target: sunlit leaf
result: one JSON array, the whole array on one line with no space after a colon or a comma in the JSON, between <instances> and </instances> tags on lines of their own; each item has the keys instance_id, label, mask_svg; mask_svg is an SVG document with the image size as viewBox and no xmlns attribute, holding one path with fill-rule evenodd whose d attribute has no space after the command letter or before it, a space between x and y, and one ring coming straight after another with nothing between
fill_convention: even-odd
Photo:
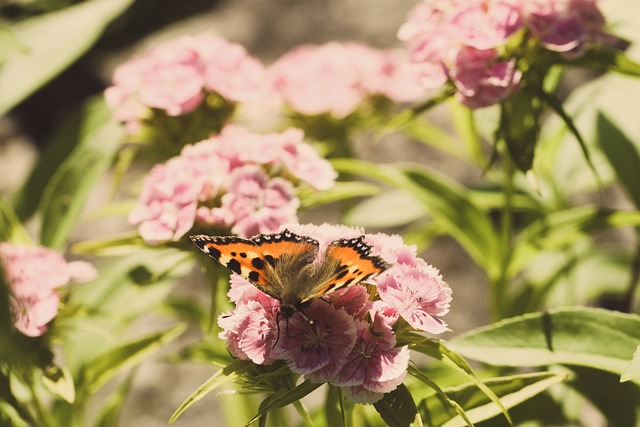
<instances>
[{"instance_id":1,"label":"sunlit leaf","mask_svg":"<svg viewBox=\"0 0 640 427\"><path fill-rule=\"evenodd\" d=\"M629 381L633 379L640 380L639 375L640 377L640 343L635 351L632 359L628 366L626 367L621 376L620 381L623 382Z\"/></svg>"},{"instance_id":2,"label":"sunlit leaf","mask_svg":"<svg viewBox=\"0 0 640 427\"><path fill-rule=\"evenodd\" d=\"M162 346L171 341L184 332L186 325L182 324L177 324L163 331L151 334L126 343L96 358L87 365L84 371L84 384L89 393L93 393L119 372L139 364Z\"/></svg>"},{"instance_id":3,"label":"sunlit leaf","mask_svg":"<svg viewBox=\"0 0 640 427\"><path fill-rule=\"evenodd\" d=\"M640 208L640 172L640 155L636 146L606 115L599 113L597 117L597 139L601 149L609 161L629 197L638 210Z\"/></svg>"},{"instance_id":4,"label":"sunlit leaf","mask_svg":"<svg viewBox=\"0 0 640 427\"><path fill-rule=\"evenodd\" d=\"M47 368L43 374L42 381L49 391L56 394L69 403L74 403L75 399L75 387L73 378L68 368L66 367L59 367L54 365Z\"/></svg>"},{"instance_id":5,"label":"sunlit leaf","mask_svg":"<svg viewBox=\"0 0 640 427\"><path fill-rule=\"evenodd\" d=\"M427 211L424 206L424 204L411 195L399 190L391 190L367 199L357 204L344 215L343 222L348 225L376 228L393 227L407 224L427 216Z\"/></svg>"},{"instance_id":6,"label":"sunlit leaf","mask_svg":"<svg viewBox=\"0 0 640 427\"><path fill-rule=\"evenodd\" d=\"M563 308L541 313L532 313L504 320L495 324L471 331L448 341L448 346L470 358L494 365L505 366L539 366L557 364L566 364L590 367L621 374L626 370L640 339L640 316L591 308Z\"/></svg>"},{"instance_id":7,"label":"sunlit leaf","mask_svg":"<svg viewBox=\"0 0 640 427\"><path fill-rule=\"evenodd\" d=\"M566 380L566 375L545 372L540 373L522 374L482 380L484 384L492 390L498 396L505 407L510 409L542 392L551 386ZM446 396L459 404L471 421L475 423L493 418L501 413L501 409L496 405L481 391L472 382L455 387L443 390ZM467 424L446 401L444 403L441 395L437 394L423 400L419 405L425 425L432 426L461 427Z\"/></svg>"},{"instance_id":8,"label":"sunlit leaf","mask_svg":"<svg viewBox=\"0 0 640 427\"><path fill-rule=\"evenodd\" d=\"M122 135L122 128L112 121L110 114L102 98L97 98L87 104L83 111L83 119L81 129L78 135L78 143L70 154L58 167L47 183L38 207L42 215L41 236L41 243L59 250L63 248L81 212L89 193L96 183L103 175L110 165L117 149Z\"/></svg>"},{"instance_id":9,"label":"sunlit leaf","mask_svg":"<svg viewBox=\"0 0 640 427\"><path fill-rule=\"evenodd\" d=\"M273 393L261 402L258 412L247 424L247 425L251 424L260 418L264 418L270 411L289 405L303 398L315 390L323 384L321 383L313 383L307 380L290 390L284 390Z\"/></svg>"},{"instance_id":10,"label":"sunlit leaf","mask_svg":"<svg viewBox=\"0 0 640 427\"><path fill-rule=\"evenodd\" d=\"M132 4L134 0L90 0L57 11L37 16L18 23L12 29L15 35L25 47L26 52L22 55L13 55L5 62L0 70L0 115L5 113L63 70L91 47L102 33L107 24L123 12Z\"/></svg>"},{"instance_id":11,"label":"sunlit leaf","mask_svg":"<svg viewBox=\"0 0 640 427\"><path fill-rule=\"evenodd\" d=\"M214 374L185 400L172 415L169 421L170 425L181 416L189 407L203 398L212 391L222 385L236 378L237 376L250 367L252 362L245 360L236 359L235 361L223 369L218 371Z\"/></svg>"}]
</instances>

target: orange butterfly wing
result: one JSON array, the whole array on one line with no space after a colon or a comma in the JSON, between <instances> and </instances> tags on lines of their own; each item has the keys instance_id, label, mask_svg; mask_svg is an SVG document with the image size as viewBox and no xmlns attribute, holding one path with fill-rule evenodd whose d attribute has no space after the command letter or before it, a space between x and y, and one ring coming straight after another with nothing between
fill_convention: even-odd
<instances>
[{"instance_id":1,"label":"orange butterfly wing","mask_svg":"<svg viewBox=\"0 0 640 427\"><path fill-rule=\"evenodd\" d=\"M300 302L302 303L327 294L344 287L355 285L384 271L390 267L383 259L377 256L371 255L371 246L364 241L364 236L350 239L342 239L334 241L328 246L325 254L324 265L330 266L337 265L333 274L329 280L319 283L314 290Z\"/></svg>"},{"instance_id":2,"label":"orange butterfly wing","mask_svg":"<svg viewBox=\"0 0 640 427\"><path fill-rule=\"evenodd\" d=\"M308 237L300 236L286 230L281 233L258 235L248 239L232 236L217 236L201 235L191 236L191 240L204 252L224 266L241 276L255 285L261 290L276 299L280 299L280 288L270 281L265 271L274 267L283 254L291 255L308 254L308 259L313 259L318 251L318 242Z\"/></svg>"}]
</instances>

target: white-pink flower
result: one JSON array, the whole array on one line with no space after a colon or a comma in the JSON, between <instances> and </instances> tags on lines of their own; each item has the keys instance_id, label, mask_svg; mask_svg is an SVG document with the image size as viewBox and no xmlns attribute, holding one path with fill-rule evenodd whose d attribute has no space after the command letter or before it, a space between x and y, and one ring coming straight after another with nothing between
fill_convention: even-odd
<instances>
[{"instance_id":1,"label":"white-pink flower","mask_svg":"<svg viewBox=\"0 0 640 427\"><path fill-rule=\"evenodd\" d=\"M264 170L256 165L248 165L234 170L230 177L227 192L221 199L221 209L229 213L232 220L232 232L243 237L250 237L257 234L276 232L282 224L297 221L296 213L300 203L296 195L295 190L291 182L279 177L270 178Z\"/></svg>"},{"instance_id":2,"label":"white-pink flower","mask_svg":"<svg viewBox=\"0 0 640 427\"><path fill-rule=\"evenodd\" d=\"M409 325L417 330L435 334L439 334L447 330L447 324L438 317L445 315L449 310L451 298L451 290L443 281L439 271L425 262L418 259L416 265L398 264L377 277L375 280L381 301L387 306L395 310Z\"/></svg>"},{"instance_id":3,"label":"white-pink flower","mask_svg":"<svg viewBox=\"0 0 640 427\"><path fill-rule=\"evenodd\" d=\"M14 327L25 335L35 337L44 334L47 330L47 325L58 313L59 296L56 289L72 281L82 282L92 280L97 273L90 264L80 261L67 263L60 254L48 248L19 245L3 242L0 246L0 260L10 292L10 300L14 318Z\"/></svg>"},{"instance_id":4,"label":"white-pink flower","mask_svg":"<svg viewBox=\"0 0 640 427\"><path fill-rule=\"evenodd\" d=\"M348 389L347 392L356 403L372 403L382 398L384 393L392 391L403 382L407 374L407 369L410 356L408 346L395 347L396 341L390 326L383 322L374 322L374 326L362 321L358 325L357 339L352 352L340 371L331 379L331 383ZM375 326L379 327L379 330L375 330Z\"/></svg>"},{"instance_id":5,"label":"white-pink flower","mask_svg":"<svg viewBox=\"0 0 640 427\"><path fill-rule=\"evenodd\" d=\"M144 181L139 204L129 215L129 222L139 225L139 232L146 242L153 244L181 238L196 224L228 229L234 233L245 237L277 231L282 224L296 221L300 202L295 188L304 184L317 189L325 189L332 186L337 175L328 161L322 158L303 140L304 134L296 129L289 129L280 133L258 134L252 133L236 125L228 125L216 136L192 145L185 146L180 155L154 167Z\"/></svg>"},{"instance_id":6,"label":"white-pink flower","mask_svg":"<svg viewBox=\"0 0 640 427\"><path fill-rule=\"evenodd\" d=\"M199 106L208 93L216 93L228 101L236 103L257 99L265 90L265 73L263 65L256 59L250 56L242 46L211 34L202 34L194 36L184 36L156 46L120 65L114 70L113 85L105 90L105 97L108 105L114 112L116 119L126 124L129 134L139 131L141 120L151 114L150 108L161 110L170 116L179 116L190 112Z\"/></svg>"}]
</instances>

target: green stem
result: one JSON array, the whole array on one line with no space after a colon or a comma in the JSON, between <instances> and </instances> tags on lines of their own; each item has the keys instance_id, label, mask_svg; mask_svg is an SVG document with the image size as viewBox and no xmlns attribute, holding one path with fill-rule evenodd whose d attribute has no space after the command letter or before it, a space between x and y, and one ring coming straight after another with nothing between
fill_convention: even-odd
<instances>
[{"instance_id":1,"label":"green stem","mask_svg":"<svg viewBox=\"0 0 640 427\"><path fill-rule=\"evenodd\" d=\"M48 413L43 406L37 393L31 381L28 381L28 387L31 393L33 399L32 401L35 412L39 420L38 425L44 427L54 427L55 424Z\"/></svg>"},{"instance_id":2,"label":"green stem","mask_svg":"<svg viewBox=\"0 0 640 427\"><path fill-rule=\"evenodd\" d=\"M492 300L491 314L494 320L500 320L503 316L503 311L508 281L508 272L513 246L513 202L514 188L515 168L510 158L509 154L505 152L502 158L504 185L503 195L504 197L504 203L501 220L500 239L499 238L500 250L500 271L498 277L493 282L490 291L492 296Z\"/></svg>"},{"instance_id":3,"label":"green stem","mask_svg":"<svg viewBox=\"0 0 640 427\"><path fill-rule=\"evenodd\" d=\"M308 411L304 405L301 400L296 400L298 401L293 402L293 405L297 411L301 416L303 419L305 424L309 427L314 427L314 424L312 420Z\"/></svg>"}]
</instances>

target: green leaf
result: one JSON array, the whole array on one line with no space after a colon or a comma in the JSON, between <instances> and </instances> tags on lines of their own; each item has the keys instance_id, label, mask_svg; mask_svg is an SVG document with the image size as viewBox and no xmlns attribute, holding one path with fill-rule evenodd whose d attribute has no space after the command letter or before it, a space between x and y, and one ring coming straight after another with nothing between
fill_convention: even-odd
<instances>
[{"instance_id":1,"label":"green leaf","mask_svg":"<svg viewBox=\"0 0 640 427\"><path fill-rule=\"evenodd\" d=\"M251 361L237 359L224 368L218 371L214 374L204 383L186 399L172 415L168 423L171 424L181 416L184 411L218 387L234 379L244 371L251 367L252 363Z\"/></svg>"},{"instance_id":2,"label":"green leaf","mask_svg":"<svg viewBox=\"0 0 640 427\"><path fill-rule=\"evenodd\" d=\"M69 156L59 166L44 189L39 208L42 215L41 236L41 243L59 250L63 248L79 216L91 189L94 185L103 175L110 165L117 149L123 132L121 127L112 121L110 112L101 97L89 102L84 108L82 124L77 145Z\"/></svg>"},{"instance_id":3,"label":"green leaf","mask_svg":"<svg viewBox=\"0 0 640 427\"><path fill-rule=\"evenodd\" d=\"M29 423L22 418L14 406L3 400L0 400L0 424L9 426L14 427L29 427L33 425Z\"/></svg>"},{"instance_id":4,"label":"green leaf","mask_svg":"<svg viewBox=\"0 0 640 427\"><path fill-rule=\"evenodd\" d=\"M130 368L140 363L163 345L171 341L184 332L186 328L186 324L178 324L159 332L151 334L126 343L98 357L90 362L84 369L83 383L87 389L88 393L91 394L97 390L115 375L125 369Z\"/></svg>"},{"instance_id":5,"label":"green leaf","mask_svg":"<svg viewBox=\"0 0 640 427\"><path fill-rule=\"evenodd\" d=\"M523 89L515 93L503 100L500 104L500 122L497 136L505 141L510 157L519 170L526 172L530 169L533 163L535 150L539 135L540 129L539 119L542 109L539 94L535 94L530 90Z\"/></svg>"},{"instance_id":6,"label":"green leaf","mask_svg":"<svg viewBox=\"0 0 640 427\"><path fill-rule=\"evenodd\" d=\"M640 77L640 64L630 59L623 51L611 49L604 49L593 49L589 50L578 58L571 60L566 60L567 64L572 65L579 66L593 70L600 71L614 71L624 75L635 77Z\"/></svg>"},{"instance_id":7,"label":"green leaf","mask_svg":"<svg viewBox=\"0 0 640 427\"><path fill-rule=\"evenodd\" d=\"M468 191L453 180L418 166L404 165L376 165L363 161L351 159L333 159L332 163L337 170L344 173L369 177L413 195L417 200L421 202L433 219L448 233L458 240L477 263L487 269L490 275L495 273L498 244L495 232L487 216L476 206L470 200Z\"/></svg>"},{"instance_id":8,"label":"green leaf","mask_svg":"<svg viewBox=\"0 0 640 427\"><path fill-rule=\"evenodd\" d=\"M138 252L145 245L144 241L136 229L135 231L129 231L109 236L87 240L73 244L71 248L72 252L80 254L87 254L103 256L123 256Z\"/></svg>"},{"instance_id":9,"label":"green leaf","mask_svg":"<svg viewBox=\"0 0 640 427\"><path fill-rule=\"evenodd\" d=\"M367 199L355 205L343 218L343 222L348 225L376 228L394 227L404 225L426 217L427 213L423 203L419 201L412 195L400 190L391 190Z\"/></svg>"},{"instance_id":10,"label":"green leaf","mask_svg":"<svg viewBox=\"0 0 640 427\"><path fill-rule=\"evenodd\" d=\"M638 210L640 208L640 187L638 184L640 181L640 155L634 143L604 114L598 112L597 119L597 124L596 128L598 141L601 149L609 161L625 190Z\"/></svg>"},{"instance_id":11,"label":"green leaf","mask_svg":"<svg viewBox=\"0 0 640 427\"><path fill-rule=\"evenodd\" d=\"M47 367L42 378L42 381L49 391L59 396L67 402L72 404L75 400L75 387L73 378L68 368L66 367L60 367L53 365L54 366Z\"/></svg>"},{"instance_id":12,"label":"green leaf","mask_svg":"<svg viewBox=\"0 0 640 427\"><path fill-rule=\"evenodd\" d=\"M129 375L118 387L115 391L111 393L101 406L99 415L98 415L94 424L95 427L118 427L121 412L133 380L133 375Z\"/></svg>"},{"instance_id":13,"label":"green leaf","mask_svg":"<svg viewBox=\"0 0 640 427\"><path fill-rule=\"evenodd\" d=\"M624 372L640 339L640 316L591 308L562 308L543 313L533 313L504 320L495 324L477 329L449 340L448 345L453 349L470 358L494 365L507 366L539 366L557 364L567 364L591 367L619 374Z\"/></svg>"},{"instance_id":14,"label":"green leaf","mask_svg":"<svg viewBox=\"0 0 640 427\"><path fill-rule=\"evenodd\" d=\"M616 211L593 206L580 206L550 213L530 223L516 238L509 268L511 277L521 271L536 256L542 251L559 249L566 245L575 241L577 237L610 228L629 227L635 227L640 225L640 211Z\"/></svg>"},{"instance_id":15,"label":"green leaf","mask_svg":"<svg viewBox=\"0 0 640 427\"><path fill-rule=\"evenodd\" d=\"M415 350L423 353L442 361L454 368L465 374L476 386L480 390L500 409L510 425L513 425L511 418L506 408L505 408L496 394L482 382L481 382L465 359L449 347L444 345L444 342L440 340L429 339L415 342L417 343L409 346Z\"/></svg>"},{"instance_id":16,"label":"green leaf","mask_svg":"<svg viewBox=\"0 0 640 427\"><path fill-rule=\"evenodd\" d=\"M0 241L7 241L18 244L30 244L31 240L26 230L9 204L2 200L0 200Z\"/></svg>"},{"instance_id":17,"label":"green leaf","mask_svg":"<svg viewBox=\"0 0 640 427\"><path fill-rule=\"evenodd\" d=\"M632 359L628 366L626 367L621 376L620 382L625 382L629 381L633 379L640 380L640 364L640 345L638 345L635 351Z\"/></svg>"},{"instance_id":18,"label":"green leaf","mask_svg":"<svg viewBox=\"0 0 640 427\"><path fill-rule=\"evenodd\" d=\"M566 380L566 375L547 372L538 373L522 374L489 379L481 381L494 392L500 399L504 406L510 409L542 392L551 386ZM467 415L471 422L478 422L490 419L500 414L502 410L472 383L468 383L456 387L443 390L444 394L451 400L457 402ZM437 394L424 399L419 405L423 419L428 426L458 427L468 425L452 407Z\"/></svg>"},{"instance_id":19,"label":"green leaf","mask_svg":"<svg viewBox=\"0 0 640 427\"><path fill-rule=\"evenodd\" d=\"M339 387L328 384L327 391L327 395L324 406L324 413L327 426L338 427L346 427L346 415L344 405L344 398L341 390Z\"/></svg>"},{"instance_id":20,"label":"green leaf","mask_svg":"<svg viewBox=\"0 0 640 427\"><path fill-rule=\"evenodd\" d=\"M640 418L640 389L636 383L627 383L621 384L618 376L604 371L584 367L572 366L571 370L574 374L567 385L575 390L590 401L603 415L609 426L622 427L638 427Z\"/></svg>"},{"instance_id":21,"label":"green leaf","mask_svg":"<svg viewBox=\"0 0 640 427\"><path fill-rule=\"evenodd\" d=\"M312 392L322 385L322 383L313 383L307 380L298 385L294 388L290 390L280 390L270 395L264 400L261 403L258 412L247 424L247 426L259 419L265 419L268 413L273 410L278 409L298 401Z\"/></svg>"},{"instance_id":22,"label":"green leaf","mask_svg":"<svg viewBox=\"0 0 640 427\"><path fill-rule=\"evenodd\" d=\"M448 411L452 411L454 417L456 414L464 421L464 425L470 427L474 427L473 423L469 418L464 409L432 380L425 375L415 367L409 366L409 373L427 385L435 391L440 403L445 407L440 409L438 413L443 414L448 413ZM420 405L420 409L421 419L426 420L427 426L434 426L434 421L430 410L425 411L424 398Z\"/></svg>"},{"instance_id":23,"label":"green leaf","mask_svg":"<svg viewBox=\"0 0 640 427\"><path fill-rule=\"evenodd\" d=\"M376 195L380 192L380 188L374 185L365 182L355 181L337 182L329 189L321 191L311 191L305 192L300 195L302 207L306 208L353 198L359 197Z\"/></svg>"},{"instance_id":24,"label":"green leaf","mask_svg":"<svg viewBox=\"0 0 640 427\"><path fill-rule=\"evenodd\" d=\"M0 66L11 57L20 54L27 54L27 47L22 43L10 26L0 21Z\"/></svg>"},{"instance_id":25,"label":"green leaf","mask_svg":"<svg viewBox=\"0 0 640 427\"><path fill-rule=\"evenodd\" d=\"M56 12L44 14L23 21L15 25L12 29L16 36L27 49L27 53L23 55L12 55L0 69L0 115L5 113L58 74L89 49L99 37L108 23L123 12L132 4L134 0L92 0L68 7Z\"/></svg>"},{"instance_id":26,"label":"green leaf","mask_svg":"<svg viewBox=\"0 0 640 427\"><path fill-rule=\"evenodd\" d=\"M385 394L382 399L374 403L375 408L385 422L390 427L413 427L422 426L422 422L415 403L411 394L404 384L400 384L395 390Z\"/></svg>"}]
</instances>

